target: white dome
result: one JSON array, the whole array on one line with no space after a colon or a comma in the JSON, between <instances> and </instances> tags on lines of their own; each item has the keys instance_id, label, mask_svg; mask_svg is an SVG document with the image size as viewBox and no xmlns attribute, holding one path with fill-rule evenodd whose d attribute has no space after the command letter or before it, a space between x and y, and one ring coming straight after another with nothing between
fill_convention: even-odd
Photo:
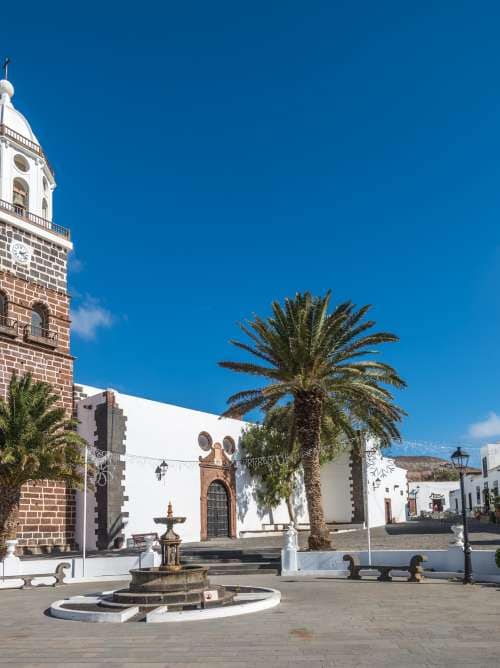
<instances>
[{"instance_id":1,"label":"white dome","mask_svg":"<svg viewBox=\"0 0 500 668\"><path fill-rule=\"evenodd\" d=\"M2 124L38 145L40 145L26 118L18 111L14 107L11 100L14 94L14 88L10 81L2 79L0 82L0 124Z\"/></svg>"}]
</instances>

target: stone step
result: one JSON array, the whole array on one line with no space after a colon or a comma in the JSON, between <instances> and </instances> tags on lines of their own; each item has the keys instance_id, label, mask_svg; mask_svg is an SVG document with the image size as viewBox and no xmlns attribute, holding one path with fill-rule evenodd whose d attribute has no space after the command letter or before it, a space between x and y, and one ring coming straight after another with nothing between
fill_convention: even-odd
<instances>
[{"instance_id":1,"label":"stone step","mask_svg":"<svg viewBox=\"0 0 500 668\"><path fill-rule=\"evenodd\" d=\"M271 562L276 563L280 563L280 555L274 555L270 556L266 555L256 555L226 556L225 554L221 553L207 555L203 554L195 554L197 555L181 553L181 562L188 564L213 563L266 563Z\"/></svg>"},{"instance_id":2,"label":"stone step","mask_svg":"<svg viewBox=\"0 0 500 668\"><path fill-rule=\"evenodd\" d=\"M220 559L257 560L270 560L280 558L281 548L270 550L243 550L211 548L183 548L181 551L183 557L191 557L196 558L200 557L207 560L212 559Z\"/></svg>"},{"instance_id":3,"label":"stone step","mask_svg":"<svg viewBox=\"0 0 500 668\"><path fill-rule=\"evenodd\" d=\"M197 565L208 567L208 576L219 575L244 575L261 574L263 573L277 575L280 571L280 563L274 562L265 562L229 563L205 563L201 562Z\"/></svg>"}]
</instances>

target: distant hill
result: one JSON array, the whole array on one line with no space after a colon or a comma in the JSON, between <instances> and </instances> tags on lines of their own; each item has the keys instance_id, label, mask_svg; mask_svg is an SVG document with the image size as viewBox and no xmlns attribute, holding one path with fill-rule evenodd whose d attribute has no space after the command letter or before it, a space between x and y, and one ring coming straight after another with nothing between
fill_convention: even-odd
<instances>
[{"instance_id":1,"label":"distant hill","mask_svg":"<svg viewBox=\"0 0 500 668\"><path fill-rule=\"evenodd\" d=\"M428 481L449 481L458 480L458 473L453 467L450 461L441 458L429 456L397 456L392 458L397 466L407 470L407 478L409 482ZM479 469L468 467L468 473L480 473Z\"/></svg>"}]
</instances>

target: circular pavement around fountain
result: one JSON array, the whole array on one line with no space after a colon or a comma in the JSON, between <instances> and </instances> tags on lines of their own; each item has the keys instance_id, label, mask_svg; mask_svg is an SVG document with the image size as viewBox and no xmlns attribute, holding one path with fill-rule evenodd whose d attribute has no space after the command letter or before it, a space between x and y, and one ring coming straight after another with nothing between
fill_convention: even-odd
<instances>
[{"instance_id":1,"label":"circular pavement around fountain","mask_svg":"<svg viewBox=\"0 0 500 668\"><path fill-rule=\"evenodd\" d=\"M115 597L121 590L103 592L99 594L74 596L56 601L50 606L50 612L53 617L77 621L100 623L101 622L115 623L134 622L159 623L201 620L235 616L259 612L277 606L282 598L279 590L262 587L230 586L221 587L214 585L212 591L215 598L211 601L205 597L202 608L193 603L180 606L178 602L172 606L165 605L160 602L149 601L146 605L142 604L134 605L115 601Z\"/></svg>"}]
</instances>

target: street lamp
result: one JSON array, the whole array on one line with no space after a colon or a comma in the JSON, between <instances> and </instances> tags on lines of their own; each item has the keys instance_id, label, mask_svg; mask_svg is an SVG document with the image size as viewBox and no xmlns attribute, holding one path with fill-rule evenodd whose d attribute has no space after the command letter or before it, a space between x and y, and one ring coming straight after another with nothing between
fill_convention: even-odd
<instances>
[{"instance_id":1,"label":"street lamp","mask_svg":"<svg viewBox=\"0 0 500 668\"><path fill-rule=\"evenodd\" d=\"M462 514L464 529L464 573L463 584L472 584L472 574L471 551L468 534L467 516L464 483L464 477L469 459L469 454L462 450L461 447L457 447L456 451L450 456L454 467L459 472L462 509Z\"/></svg>"},{"instance_id":2,"label":"street lamp","mask_svg":"<svg viewBox=\"0 0 500 668\"><path fill-rule=\"evenodd\" d=\"M168 469L168 464L167 464L164 459L159 466L155 469L155 473L159 482L160 481L165 477Z\"/></svg>"}]
</instances>

